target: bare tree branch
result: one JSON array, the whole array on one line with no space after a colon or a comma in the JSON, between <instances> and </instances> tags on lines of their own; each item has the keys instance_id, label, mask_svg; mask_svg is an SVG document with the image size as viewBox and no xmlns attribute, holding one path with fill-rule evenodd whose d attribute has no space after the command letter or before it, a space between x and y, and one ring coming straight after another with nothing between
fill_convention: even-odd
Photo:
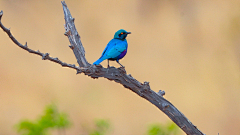
<instances>
[{"instance_id":1,"label":"bare tree branch","mask_svg":"<svg viewBox=\"0 0 240 135\"><path fill-rule=\"evenodd\" d=\"M80 67L76 67L75 65L68 64L61 61L57 58L50 57L48 53L42 53L39 51L35 51L27 47L27 44L25 45L20 44L12 35L9 29L6 28L2 25L1 20L3 13L1 10L0 15L0 26L8 35L14 43L23 49L29 52L29 53L33 53L42 56L42 60L49 60L59 64L65 67L73 68L73 69L77 70L77 73L83 73L93 78L103 77L121 84L122 85L150 102L160 109L163 112L174 122L188 135L205 135L201 131L197 129L197 127L192 124L179 110L162 96L166 93L160 90L158 93L154 92L150 87L149 82L141 83L134 78L129 74L127 76L125 69L121 67L117 68L113 67L105 68L100 65L93 65L88 62L85 57L85 53L84 48L81 42L80 37L75 27L74 23L74 19L71 15L69 10L67 7L66 3L62 0L63 12L64 10L65 26L65 30L66 30L65 34L68 38L71 44L69 47L73 50L78 63Z\"/></svg>"},{"instance_id":2,"label":"bare tree branch","mask_svg":"<svg viewBox=\"0 0 240 135\"><path fill-rule=\"evenodd\" d=\"M85 51L80 39L80 37L75 27L74 22L75 19L71 16L70 11L66 8L64 8L63 11L64 11L65 21L66 22L65 27L66 32L64 33L67 37L68 35L69 41L72 44L69 46L73 51L74 53L78 63L80 67L89 67L90 65L87 61L85 57ZM71 22L72 23L67 23L67 22ZM65 16L68 15L67 17Z\"/></svg>"},{"instance_id":3,"label":"bare tree branch","mask_svg":"<svg viewBox=\"0 0 240 135\"><path fill-rule=\"evenodd\" d=\"M10 29L6 28L7 27L4 27L1 21L1 19L3 15L3 11L1 11L0 14L0 26L3 30L4 31L8 34L9 38L17 45L23 49L29 52L30 53L36 54L37 55L42 56L42 60L49 60L53 62L57 63L63 66L64 67L68 67L74 69L76 69L78 72L81 71L81 68L78 67L73 64L68 64L64 62L63 62L57 58L50 57L49 54L50 53L42 53L38 50L36 51L29 48L28 49L27 43L26 41L25 45L23 45L17 41L13 35L11 34Z\"/></svg>"}]
</instances>

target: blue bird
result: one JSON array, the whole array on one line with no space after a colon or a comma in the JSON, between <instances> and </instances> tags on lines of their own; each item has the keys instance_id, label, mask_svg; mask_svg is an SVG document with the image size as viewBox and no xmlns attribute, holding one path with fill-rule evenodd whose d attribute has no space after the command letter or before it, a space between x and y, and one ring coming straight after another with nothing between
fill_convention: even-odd
<instances>
[{"instance_id":1,"label":"blue bird","mask_svg":"<svg viewBox=\"0 0 240 135\"><path fill-rule=\"evenodd\" d=\"M103 61L107 59L108 61L108 68L109 66L109 60L115 61L114 60L123 67L124 67L123 65L119 63L119 60L123 58L126 54L127 52L128 44L126 38L128 34L131 34L131 32L127 32L127 31L123 29L119 29L115 34L114 37L107 45L103 52L101 57L96 61L92 64L96 65L100 64Z\"/></svg>"}]
</instances>

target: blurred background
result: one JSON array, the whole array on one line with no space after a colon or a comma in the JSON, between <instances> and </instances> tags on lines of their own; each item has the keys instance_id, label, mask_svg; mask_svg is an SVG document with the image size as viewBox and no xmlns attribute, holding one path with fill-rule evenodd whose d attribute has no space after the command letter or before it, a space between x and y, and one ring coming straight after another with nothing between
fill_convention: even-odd
<instances>
[{"instance_id":1,"label":"blurred background","mask_svg":"<svg viewBox=\"0 0 240 135\"><path fill-rule=\"evenodd\" d=\"M240 0L217 0L209 1L187 0L147 0L123 0L119 1L105 0L85 0L73 1L67 0L66 2L75 20L75 24L86 52L86 58L91 63L98 59L106 45L113 37L114 33L119 29L124 29L133 33L127 37L129 45L128 54L120 62L125 66L128 73L141 82L149 81L151 87L154 91L165 90L165 98L173 104L195 125L205 134L214 135L239 134L240 115ZM92 121L97 118L108 119L111 123L113 128L111 134L116 135L144 135L150 123L166 123L170 121L168 117L149 102L117 83L101 78L95 80L81 74L76 75L76 71L68 68L63 68L59 65L49 61L43 61L39 56L31 54L15 45L4 32L0 29L0 135L17 135L14 125L23 119L36 119L42 112L47 104L54 102L60 110L68 114L72 126L66 130L66 134L82 134L84 125L91 125ZM11 31L17 40L24 45L27 40L29 48L43 52L48 52L52 57L56 57L65 62L72 64L77 64L74 54L68 46L69 42L64 33L64 17L61 2L57 0L45 0L41 1L33 0L0 0L0 8L4 13L2 22L7 28L11 27ZM107 61L103 61L102 65L107 68ZM117 63L111 61L111 65L118 67Z\"/></svg>"}]
</instances>

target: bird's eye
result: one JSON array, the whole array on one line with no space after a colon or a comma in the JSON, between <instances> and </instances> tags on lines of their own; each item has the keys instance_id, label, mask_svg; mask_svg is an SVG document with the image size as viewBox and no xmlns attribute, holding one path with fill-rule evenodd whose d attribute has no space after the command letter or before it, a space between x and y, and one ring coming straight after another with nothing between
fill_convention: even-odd
<instances>
[{"instance_id":1,"label":"bird's eye","mask_svg":"<svg viewBox=\"0 0 240 135\"><path fill-rule=\"evenodd\" d=\"M120 33L123 34L123 33L124 32Z\"/></svg>"}]
</instances>

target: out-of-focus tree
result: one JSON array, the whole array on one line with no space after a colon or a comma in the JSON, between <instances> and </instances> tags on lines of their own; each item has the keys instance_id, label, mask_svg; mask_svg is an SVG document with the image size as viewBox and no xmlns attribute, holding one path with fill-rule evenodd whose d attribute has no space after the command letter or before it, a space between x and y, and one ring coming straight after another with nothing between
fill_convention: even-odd
<instances>
[{"instance_id":1,"label":"out-of-focus tree","mask_svg":"<svg viewBox=\"0 0 240 135\"><path fill-rule=\"evenodd\" d=\"M17 124L18 133L22 135L44 135L48 134L48 130L51 129L57 129L59 130L59 134L61 134L61 131L64 135L64 129L68 127L69 127L70 122L69 121L66 114L64 113L59 113L57 107L53 104L49 104L51 105L46 106L46 108L43 115L38 119L36 121L24 120Z\"/></svg>"}]
</instances>

